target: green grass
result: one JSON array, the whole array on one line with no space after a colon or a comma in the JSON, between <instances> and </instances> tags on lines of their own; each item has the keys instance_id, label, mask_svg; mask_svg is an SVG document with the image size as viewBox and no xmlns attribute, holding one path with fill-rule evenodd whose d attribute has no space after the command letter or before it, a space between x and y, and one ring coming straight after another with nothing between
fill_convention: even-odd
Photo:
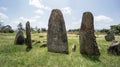
<instances>
[{"instance_id":1,"label":"green grass","mask_svg":"<svg viewBox=\"0 0 120 67\"><path fill-rule=\"evenodd\" d=\"M11 33L13 34L7 33L0 33L0 67L119 67L120 65L120 56L116 56L107 54L107 47L109 46L110 42L105 41L103 36L101 36L97 37L97 42L100 49L101 54L99 58L94 56L81 55L79 49L79 37L77 35L73 34L68 34L69 50L69 54L54 53L50 52L47 51L47 48L40 48L40 45L43 43L33 44L32 50L28 52L25 51L26 47L26 45L14 45L14 41L15 35L17 33ZM45 41L46 39L46 33L42 33L38 34L39 33L33 33L32 35L32 39L36 40ZM72 52L71 47L73 43L77 44L77 48L76 52ZM120 40L120 37L116 36L116 39L119 40ZM44 36L43 38L39 38L40 35Z\"/></svg>"}]
</instances>

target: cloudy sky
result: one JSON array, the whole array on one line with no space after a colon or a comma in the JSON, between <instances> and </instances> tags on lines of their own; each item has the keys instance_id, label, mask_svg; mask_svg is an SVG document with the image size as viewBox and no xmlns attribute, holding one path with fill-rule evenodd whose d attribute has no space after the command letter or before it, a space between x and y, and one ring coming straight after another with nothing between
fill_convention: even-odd
<instances>
[{"instance_id":1,"label":"cloudy sky","mask_svg":"<svg viewBox=\"0 0 120 67\"><path fill-rule=\"evenodd\" d=\"M25 26L26 21L30 21L32 27L36 27L36 26L40 28L47 28L48 26L48 21L51 11L51 10L56 8L61 10L64 16L65 24L66 24L66 28L69 29L80 28L82 16L83 12L89 11L93 13L94 17L94 21L95 29L98 29L109 28L110 25L116 24L120 24L120 0L0 0L0 22L3 22L4 25L8 25L8 24L12 26L14 30L20 22Z\"/></svg>"}]
</instances>

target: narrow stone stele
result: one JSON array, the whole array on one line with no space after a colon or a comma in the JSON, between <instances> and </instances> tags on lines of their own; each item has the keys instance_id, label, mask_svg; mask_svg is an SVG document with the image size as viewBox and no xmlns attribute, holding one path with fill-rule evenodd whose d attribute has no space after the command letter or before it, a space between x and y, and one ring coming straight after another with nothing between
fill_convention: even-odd
<instances>
[{"instance_id":1,"label":"narrow stone stele","mask_svg":"<svg viewBox=\"0 0 120 67\"><path fill-rule=\"evenodd\" d=\"M32 49L32 45L31 36L31 32L30 25L29 21L27 21L26 26L26 44L27 46L26 51L30 51L28 50Z\"/></svg>"}]
</instances>

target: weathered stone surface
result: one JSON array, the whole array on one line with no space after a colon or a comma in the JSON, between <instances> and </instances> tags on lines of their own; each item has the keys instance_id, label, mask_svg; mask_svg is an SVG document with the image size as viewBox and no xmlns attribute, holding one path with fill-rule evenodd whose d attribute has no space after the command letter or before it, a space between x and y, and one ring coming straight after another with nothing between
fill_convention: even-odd
<instances>
[{"instance_id":1,"label":"weathered stone surface","mask_svg":"<svg viewBox=\"0 0 120 67\"><path fill-rule=\"evenodd\" d=\"M109 34L108 32L106 36L105 37L106 42L107 41L111 41L115 40L114 34L109 32Z\"/></svg>"},{"instance_id":2,"label":"weathered stone surface","mask_svg":"<svg viewBox=\"0 0 120 67\"><path fill-rule=\"evenodd\" d=\"M48 51L52 52L65 53L67 54L68 52L68 43L66 31L64 19L62 13L59 9L53 9L49 19L48 29L47 36L47 43Z\"/></svg>"},{"instance_id":3,"label":"weathered stone surface","mask_svg":"<svg viewBox=\"0 0 120 67\"><path fill-rule=\"evenodd\" d=\"M114 41L113 40L110 46L109 46L107 50L109 54L118 55L120 55L120 42Z\"/></svg>"},{"instance_id":4,"label":"weathered stone surface","mask_svg":"<svg viewBox=\"0 0 120 67\"><path fill-rule=\"evenodd\" d=\"M14 42L14 44L21 44L22 45L23 44L25 39L22 31L20 30L19 30L16 35Z\"/></svg>"},{"instance_id":5,"label":"weathered stone surface","mask_svg":"<svg viewBox=\"0 0 120 67\"><path fill-rule=\"evenodd\" d=\"M27 21L26 26L26 44L27 46L26 51L30 50L32 47L31 34L30 25L29 21Z\"/></svg>"},{"instance_id":6,"label":"weathered stone surface","mask_svg":"<svg viewBox=\"0 0 120 67\"><path fill-rule=\"evenodd\" d=\"M87 12L83 13L83 14L81 26L80 33L80 38L79 36L80 40L79 38L80 46L80 53L82 54L95 55L100 55L100 53L97 45L96 38L94 34L94 20L93 16L91 12Z\"/></svg>"}]
</instances>

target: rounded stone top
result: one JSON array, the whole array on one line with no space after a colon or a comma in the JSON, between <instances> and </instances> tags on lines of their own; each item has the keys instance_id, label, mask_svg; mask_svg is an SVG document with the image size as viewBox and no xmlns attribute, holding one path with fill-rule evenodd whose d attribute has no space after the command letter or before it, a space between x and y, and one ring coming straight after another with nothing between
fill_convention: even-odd
<instances>
[{"instance_id":1,"label":"rounded stone top","mask_svg":"<svg viewBox=\"0 0 120 67\"><path fill-rule=\"evenodd\" d=\"M92 30L93 32L94 28L94 18L92 13L90 12L84 12L82 18L81 30L80 28L81 31L88 30Z\"/></svg>"},{"instance_id":2,"label":"rounded stone top","mask_svg":"<svg viewBox=\"0 0 120 67\"><path fill-rule=\"evenodd\" d=\"M84 16L93 17L93 14L91 12L87 11L88 12L84 12L83 15Z\"/></svg>"},{"instance_id":3,"label":"rounded stone top","mask_svg":"<svg viewBox=\"0 0 120 67\"><path fill-rule=\"evenodd\" d=\"M59 9L53 9L52 12L58 11L61 12L61 10Z\"/></svg>"},{"instance_id":4,"label":"rounded stone top","mask_svg":"<svg viewBox=\"0 0 120 67\"><path fill-rule=\"evenodd\" d=\"M30 21L27 21L27 25L29 22Z\"/></svg>"},{"instance_id":5,"label":"rounded stone top","mask_svg":"<svg viewBox=\"0 0 120 67\"><path fill-rule=\"evenodd\" d=\"M85 12L83 13L89 13L93 14L89 11L87 11Z\"/></svg>"},{"instance_id":6,"label":"rounded stone top","mask_svg":"<svg viewBox=\"0 0 120 67\"><path fill-rule=\"evenodd\" d=\"M62 13L60 9L53 9L51 13L51 15L57 16L61 16L62 14Z\"/></svg>"},{"instance_id":7,"label":"rounded stone top","mask_svg":"<svg viewBox=\"0 0 120 67\"><path fill-rule=\"evenodd\" d=\"M51 12L49 20L49 24L54 23L55 24L59 23L58 26L60 23L64 23L64 20L63 15L60 9L53 9Z\"/></svg>"}]
</instances>

